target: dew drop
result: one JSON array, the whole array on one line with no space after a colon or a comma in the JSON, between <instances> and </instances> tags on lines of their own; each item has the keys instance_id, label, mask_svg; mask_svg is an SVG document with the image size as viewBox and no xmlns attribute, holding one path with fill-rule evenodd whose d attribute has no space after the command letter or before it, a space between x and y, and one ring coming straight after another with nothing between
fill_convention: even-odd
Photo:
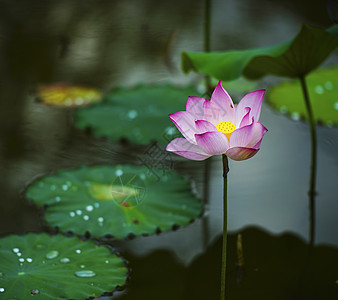
<instances>
[{"instance_id":1,"label":"dew drop","mask_svg":"<svg viewBox=\"0 0 338 300\"><path fill-rule=\"evenodd\" d=\"M92 271L90 270L82 270L80 271L76 271L75 274L76 277L85 278L93 277L97 275Z\"/></svg>"},{"instance_id":2,"label":"dew drop","mask_svg":"<svg viewBox=\"0 0 338 300\"><path fill-rule=\"evenodd\" d=\"M0 278L3 277L4 277L4 273L2 272L0 272Z\"/></svg>"},{"instance_id":3,"label":"dew drop","mask_svg":"<svg viewBox=\"0 0 338 300\"><path fill-rule=\"evenodd\" d=\"M108 264L109 262L109 260L107 260L104 262Z\"/></svg>"},{"instance_id":4,"label":"dew drop","mask_svg":"<svg viewBox=\"0 0 338 300\"><path fill-rule=\"evenodd\" d=\"M56 250L51 250L53 251L49 251L46 255L47 260L48 259L52 259L56 258L59 254L60 253Z\"/></svg>"},{"instance_id":5,"label":"dew drop","mask_svg":"<svg viewBox=\"0 0 338 300\"><path fill-rule=\"evenodd\" d=\"M135 110L130 110L128 113L128 118L131 119L135 119L138 115L137 111Z\"/></svg>"},{"instance_id":6,"label":"dew drop","mask_svg":"<svg viewBox=\"0 0 338 300\"><path fill-rule=\"evenodd\" d=\"M146 179L146 175L143 173L139 175L139 176L141 180L145 180Z\"/></svg>"},{"instance_id":7,"label":"dew drop","mask_svg":"<svg viewBox=\"0 0 338 300\"><path fill-rule=\"evenodd\" d=\"M78 255L79 253L80 255L81 251L80 249L76 249L75 251Z\"/></svg>"},{"instance_id":8,"label":"dew drop","mask_svg":"<svg viewBox=\"0 0 338 300\"><path fill-rule=\"evenodd\" d=\"M322 86L321 85L317 85L315 88L315 92L318 94L323 94L324 92L324 90Z\"/></svg>"},{"instance_id":9,"label":"dew drop","mask_svg":"<svg viewBox=\"0 0 338 300\"><path fill-rule=\"evenodd\" d=\"M75 212L72 211L68 214L72 217L75 217L76 213L75 215Z\"/></svg>"},{"instance_id":10,"label":"dew drop","mask_svg":"<svg viewBox=\"0 0 338 300\"><path fill-rule=\"evenodd\" d=\"M175 133L175 129L172 127L167 127L166 129L166 133L169 135L174 135Z\"/></svg>"},{"instance_id":11,"label":"dew drop","mask_svg":"<svg viewBox=\"0 0 338 300\"><path fill-rule=\"evenodd\" d=\"M54 191L55 189L56 191L56 186L55 185L51 185L50 189Z\"/></svg>"},{"instance_id":12,"label":"dew drop","mask_svg":"<svg viewBox=\"0 0 338 300\"><path fill-rule=\"evenodd\" d=\"M76 210L76 214L78 215L82 215L82 210Z\"/></svg>"},{"instance_id":13,"label":"dew drop","mask_svg":"<svg viewBox=\"0 0 338 300\"><path fill-rule=\"evenodd\" d=\"M18 252L17 255L18 256L20 257L22 254L21 252Z\"/></svg>"},{"instance_id":14,"label":"dew drop","mask_svg":"<svg viewBox=\"0 0 338 300\"><path fill-rule=\"evenodd\" d=\"M338 110L338 102L335 102L334 105L334 109L337 110Z\"/></svg>"},{"instance_id":15,"label":"dew drop","mask_svg":"<svg viewBox=\"0 0 338 300\"><path fill-rule=\"evenodd\" d=\"M32 258L27 258L26 261L30 263L33 261Z\"/></svg>"},{"instance_id":16,"label":"dew drop","mask_svg":"<svg viewBox=\"0 0 338 300\"><path fill-rule=\"evenodd\" d=\"M33 289L29 292L33 295L36 295L40 293L41 292L37 289Z\"/></svg>"},{"instance_id":17,"label":"dew drop","mask_svg":"<svg viewBox=\"0 0 338 300\"><path fill-rule=\"evenodd\" d=\"M291 115L291 119L297 121L301 118L300 117L299 113L295 112L294 111Z\"/></svg>"},{"instance_id":18,"label":"dew drop","mask_svg":"<svg viewBox=\"0 0 338 300\"><path fill-rule=\"evenodd\" d=\"M333 126L333 122L330 120L326 122L326 126L328 126L330 128L334 127Z\"/></svg>"},{"instance_id":19,"label":"dew drop","mask_svg":"<svg viewBox=\"0 0 338 300\"><path fill-rule=\"evenodd\" d=\"M15 253L18 253L20 251L19 248L14 248L11 250Z\"/></svg>"},{"instance_id":20,"label":"dew drop","mask_svg":"<svg viewBox=\"0 0 338 300\"><path fill-rule=\"evenodd\" d=\"M80 265L80 268L83 269L85 268L85 265Z\"/></svg>"},{"instance_id":21,"label":"dew drop","mask_svg":"<svg viewBox=\"0 0 338 300\"><path fill-rule=\"evenodd\" d=\"M6 291L5 290L4 288L0 288L0 292L2 293Z\"/></svg>"},{"instance_id":22,"label":"dew drop","mask_svg":"<svg viewBox=\"0 0 338 300\"><path fill-rule=\"evenodd\" d=\"M283 104L280 108L280 112L283 114L287 113L288 110L286 106L284 105Z\"/></svg>"},{"instance_id":23,"label":"dew drop","mask_svg":"<svg viewBox=\"0 0 338 300\"><path fill-rule=\"evenodd\" d=\"M98 217L98 219L97 219L99 223L100 223L104 222L104 218L102 217Z\"/></svg>"},{"instance_id":24,"label":"dew drop","mask_svg":"<svg viewBox=\"0 0 338 300\"><path fill-rule=\"evenodd\" d=\"M62 190L67 191L69 187L67 187L69 186L65 184L63 185L62 186Z\"/></svg>"},{"instance_id":25,"label":"dew drop","mask_svg":"<svg viewBox=\"0 0 338 300\"><path fill-rule=\"evenodd\" d=\"M83 218L86 222L87 221L89 220L89 216L88 215L84 215Z\"/></svg>"},{"instance_id":26,"label":"dew drop","mask_svg":"<svg viewBox=\"0 0 338 300\"><path fill-rule=\"evenodd\" d=\"M24 262L25 261L24 258L19 258L19 262Z\"/></svg>"},{"instance_id":27,"label":"dew drop","mask_svg":"<svg viewBox=\"0 0 338 300\"><path fill-rule=\"evenodd\" d=\"M100 205L97 201L95 204L94 202L94 207L97 208L101 207L100 206Z\"/></svg>"},{"instance_id":28,"label":"dew drop","mask_svg":"<svg viewBox=\"0 0 338 300\"><path fill-rule=\"evenodd\" d=\"M121 169L117 169L119 170L116 170L115 175L118 176L122 176L123 175L123 171Z\"/></svg>"},{"instance_id":29,"label":"dew drop","mask_svg":"<svg viewBox=\"0 0 338 300\"><path fill-rule=\"evenodd\" d=\"M61 198L62 197L59 196L55 197L55 201L58 202L62 201L61 200Z\"/></svg>"},{"instance_id":30,"label":"dew drop","mask_svg":"<svg viewBox=\"0 0 338 300\"><path fill-rule=\"evenodd\" d=\"M324 87L328 90L332 90L333 87L332 82L328 81L326 83L325 81Z\"/></svg>"},{"instance_id":31,"label":"dew drop","mask_svg":"<svg viewBox=\"0 0 338 300\"><path fill-rule=\"evenodd\" d=\"M60 261L62 264L66 264L70 262L70 259L66 257L65 257L61 259L60 260Z\"/></svg>"},{"instance_id":32,"label":"dew drop","mask_svg":"<svg viewBox=\"0 0 338 300\"><path fill-rule=\"evenodd\" d=\"M82 105L84 103L84 99L80 98L82 97L77 97L75 100L75 104L78 105Z\"/></svg>"},{"instance_id":33,"label":"dew drop","mask_svg":"<svg viewBox=\"0 0 338 300\"><path fill-rule=\"evenodd\" d=\"M89 212L93 211L94 207L92 205L88 205L86 208L87 211Z\"/></svg>"}]
</instances>

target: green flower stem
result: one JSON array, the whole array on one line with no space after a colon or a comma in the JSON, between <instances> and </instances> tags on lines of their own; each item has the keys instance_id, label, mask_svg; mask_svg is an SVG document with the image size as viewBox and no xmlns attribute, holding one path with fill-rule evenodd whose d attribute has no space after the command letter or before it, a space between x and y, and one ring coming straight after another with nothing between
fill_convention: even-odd
<instances>
[{"instance_id":1,"label":"green flower stem","mask_svg":"<svg viewBox=\"0 0 338 300\"><path fill-rule=\"evenodd\" d=\"M224 154L222 155L223 167L223 220L223 236L222 255L222 259L221 280L221 295L220 299L225 300L226 273L226 269L227 237L227 175L229 171L228 162L227 156Z\"/></svg>"},{"instance_id":2,"label":"green flower stem","mask_svg":"<svg viewBox=\"0 0 338 300\"><path fill-rule=\"evenodd\" d=\"M317 141L315 120L314 117L310 101L307 87L306 83L305 76L301 76L299 77L301 84L302 90L309 119L311 136L311 170L310 181L309 196L310 204L309 202L310 210L310 221L309 242L310 246L313 247L315 239L315 204L316 186L317 154Z\"/></svg>"},{"instance_id":3,"label":"green flower stem","mask_svg":"<svg viewBox=\"0 0 338 300\"><path fill-rule=\"evenodd\" d=\"M210 52L210 26L211 4L211 0L205 0L204 19L204 52ZM211 80L210 76L206 75L205 76L205 80L207 92L209 93L212 91Z\"/></svg>"}]
</instances>

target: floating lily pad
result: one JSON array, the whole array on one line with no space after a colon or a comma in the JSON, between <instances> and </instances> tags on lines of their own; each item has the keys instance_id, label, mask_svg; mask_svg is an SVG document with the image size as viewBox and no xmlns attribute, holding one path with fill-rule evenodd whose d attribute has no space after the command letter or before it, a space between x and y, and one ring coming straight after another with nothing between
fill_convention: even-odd
<instances>
[{"instance_id":1,"label":"floating lily pad","mask_svg":"<svg viewBox=\"0 0 338 300\"><path fill-rule=\"evenodd\" d=\"M75 170L63 170L54 175L43 177L32 184L28 189L26 196L40 206L46 206L45 218L50 226L57 226L63 232L71 231L77 234L82 235L88 232L93 236L100 237L111 235L117 238L123 238L129 235L144 235L153 234L159 231L167 231L176 226L186 225L201 214L202 204L191 192L189 181L183 177L171 171L166 171L163 176L155 177L146 166L139 167L127 165L113 167L109 166L83 167Z\"/></svg>"},{"instance_id":2,"label":"floating lily pad","mask_svg":"<svg viewBox=\"0 0 338 300\"><path fill-rule=\"evenodd\" d=\"M85 299L91 297L97 297L107 292L113 291L119 286L123 286L126 282L128 271L123 260L115 255L106 247L97 245L91 241L84 242L75 237L70 238L60 235L50 236L46 234L35 234L31 233L24 236L11 235L0 240L0 299L28 299L34 295L34 299Z\"/></svg>"},{"instance_id":3,"label":"floating lily pad","mask_svg":"<svg viewBox=\"0 0 338 300\"><path fill-rule=\"evenodd\" d=\"M82 86L72 86L65 83L58 83L54 84L41 86L38 89L38 97L44 104L62 107L76 107L83 106L100 101L102 98L101 92L96 89Z\"/></svg>"},{"instance_id":4,"label":"floating lily pad","mask_svg":"<svg viewBox=\"0 0 338 300\"><path fill-rule=\"evenodd\" d=\"M329 69L322 69L308 75L306 78L310 99L316 121L317 121L330 126L338 124L338 68L333 68ZM295 120L308 118L301 88L300 82L296 80L294 81L284 82L272 88L269 94L268 100L271 105L277 110L288 115Z\"/></svg>"},{"instance_id":5,"label":"floating lily pad","mask_svg":"<svg viewBox=\"0 0 338 300\"><path fill-rule=\"evenodd\" d=\"M115 140L126 138L131 142L137 144L147 144L153 141L157 141L161 143L168 143L178 132L167 115L177 111L185 110L185 103L188 96L198 96L197 92L193 87L179 88L171 86L139 86L133 89L117 88L105 97L102 103L78 110L75 116L75 125L81 129L91 128L93 134L98 137L106 137Z\"/></svg>"},{"instance_id":6,"label":"floating lily pad","mask_svg":"<svg viewBox=\"0 0 338 300\"><path fill-rule=\"evenodd\" d=\"M299 33L290 41L269 47L241 50L233 50L221 52L199 53L187 52L182 52L182 68L184 72L194 71L209 75L220 80L233 80L243 75L250 79L258 79L266 75L271 74L279 76L284 76L293 78L305 75L317 68L338 46L338 25L334 25L326 31L322 29L313 27L308 25L303 25Z\"/></svg>"}]
</instances>

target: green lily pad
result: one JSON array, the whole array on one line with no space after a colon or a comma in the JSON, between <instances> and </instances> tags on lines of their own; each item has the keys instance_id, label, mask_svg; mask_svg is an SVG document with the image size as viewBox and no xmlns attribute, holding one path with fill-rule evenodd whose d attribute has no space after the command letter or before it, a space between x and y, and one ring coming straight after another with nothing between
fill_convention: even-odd
<instances>
[{"instance_id":1,"label":"green lily pad","mask_svg":"<svg viewBox=\"0 0 338 300\"><path fill-rule=\"evenodd\" d=\"M185 73L192 71L203 73L224 81L236 79L242 75L250 79L258 79L269 74L294 78L307 74L318 67L338 45L337 29L338 25L331 27L327 31L307 25L303 25L300 31L293 40L270 47L220 52L199 53L185 52L182 53L182 68Z\"/></svg>"},{"instance_id":2,"label":"green lily pad","mask_svg":"<svg viewBox=\"0 0 338 300\"><path fill-rule=\"evenodd\" d=\"M185 226L202 213L202 204L191 192L189 181L180 175L168 170L165 175L159 176L160 180L150 172L148 168L144 166L123 165L114 167L108 166L83 167L75 170L62 170L55 174L44 177L34 182L28 189L26 193L28 199L32 200L37 206L46 206L45 218L49 225L58 227L63 232L71 231L79 235L83 235L87 232L96 237L111 236L118 238L123 238L129 235L148 235L163 231L171 230L177 226Z\"/></svg>"},{"instance_id":3,"label":"green lily pad","mask_svg":"<svg viewBox=\"0 0 338 300\"><path fill-rule=\"evenodd\" d=\"M319 70L308 75L306 78L310 99L314 115L316 121L330 126L338 124L338 68L323 69ZM284 82L272 88L268 95L268 101L271 106L280 112L288 114L291 118L295 120L308 118L300 83L297 79L293 81Z\"/></svg>"},{"instance_id":4,"label":"green lily pad","mask_svg":"<svg viewBox=\"0 0 338 300\"><path fill-rule=\"evenodd\" d=\"M177 132L168 115L178 111L185 110L185 103L188 96L196 96L198 92L192 87L179 88L167 85L165 86L139 86L133 89L121 88L117 88L107 95L102 103L84 108L78 110L75 115L75 124L79 129L91 128L93 134L97 137L106 137L114 140L118 140L124 138L135 144L148 144L153 141L157 141L163 144L171 140Z\"/></svg>"},{"instance_id":5,"label":"green lily pad","mask_svg":"<svg viewBox=\"0 0 338 300\"><path fill-rule=\"evenodd\" d=\"M50 236L46 234L35 234L31 233L24 236L13 235L0 239L0 299L28 299L34 295L34 299L85 299L91 297L97 297L124 285L129 272L123 260L115 255L106 247L97 245L91 241L84 242L75 237L70 238L60 235Z\"/></svg>"}]
</instances>

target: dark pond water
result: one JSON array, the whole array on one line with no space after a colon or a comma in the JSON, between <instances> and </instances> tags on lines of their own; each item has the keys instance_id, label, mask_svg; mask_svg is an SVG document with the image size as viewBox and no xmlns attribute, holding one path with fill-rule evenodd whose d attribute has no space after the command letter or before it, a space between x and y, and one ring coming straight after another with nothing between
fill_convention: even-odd
<instances>
[{"instance_id":1,"label":"dark pond water","mask_svg":"<svg viewBox=\"0 0 338 300\"><path fill-rule=\"evenodd\" d=\"M97 139L73 127L72 111L43 106L34 99L36 84L63 81L94 86L106 91L115 86L128 86L139 83L201 83L201 77L195 74L183 75L179 67L181 50L203 50L203 1L51 1L0 1L0 167L1 171L0 232L2 236L12 233L39 232L45 230L40 211L24 199L24 190L33 179L54 170L90 164L139 163L136 156L140 149L101 139ZM338 129L318 127L318 161L316 211L316 243L311 262L307 261L307 245L309 230L308 190L310 163L310 136L307 124L288 119L265 105L262 110L261 121L269 130L263 141L259 154L245 162L230 162L228 202L229 251L228 266L228 299L337 299L338 239L337 231L338 191ZM185 228L159 235L112 243L130 263L132 275L126 289L116 294L115 299L218 299L221 254L222 210L222 192L221 161L218 156L209 161L209 179L207 185L205 178L205 162L180 161L174 165L177 170L191 178L199 196L208 195L208 202L204 216ZM271 45L292 38L303 22L319 26L331 26L324 1L214 1L212 5L212 50L220 50ZM239 232L243 237L244 264L239 264L236 243ZM267 88L280 79L267 78L257 83L258 88ZM326 64L332 64L336 58L335 53ZM238 100L243 94L232 95Z\"/></svg>"}]
</instances>

